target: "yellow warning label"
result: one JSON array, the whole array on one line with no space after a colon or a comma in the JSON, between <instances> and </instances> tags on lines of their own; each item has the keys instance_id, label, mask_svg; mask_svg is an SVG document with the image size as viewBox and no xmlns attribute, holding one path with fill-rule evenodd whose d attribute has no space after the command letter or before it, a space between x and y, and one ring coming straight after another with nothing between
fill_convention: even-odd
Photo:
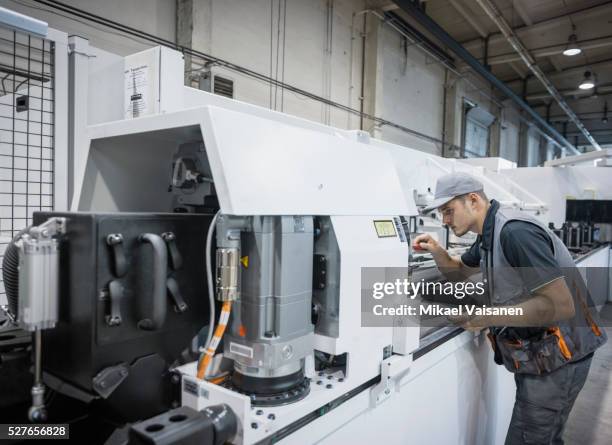
<instances>
[{"instance_id":1,"label":"yellow warning label","mask_svg":"<svg viewBox=\"0 0 612 445\"><path fill-rule=\"evenodd\" d=\"M245 256L241 257L240 261L244 268L248 268L249 262L249 258L248 256Z\"/></svg>"}]
</instances>

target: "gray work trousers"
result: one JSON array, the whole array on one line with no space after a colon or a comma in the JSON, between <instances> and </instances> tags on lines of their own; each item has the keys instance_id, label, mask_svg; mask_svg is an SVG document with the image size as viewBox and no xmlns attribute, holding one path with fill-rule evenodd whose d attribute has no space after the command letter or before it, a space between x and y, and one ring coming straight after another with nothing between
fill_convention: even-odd
<instances>
[{"instance_id":1,"label":"gray work trousers","mask_svg":"<svg viewBox=\"0 0 612 445\"><path fill-rule=\"evenodd\" d=\"M512 416L506 439L505 445L521 445L525 444L550 445L560 445L564 443L562 438L564 427L574 403L586 380L591 364L592 356L575 363L569 363L548 374L540 375L515 374L516 390L516 398Z\"/></svg>"}]
</instances>

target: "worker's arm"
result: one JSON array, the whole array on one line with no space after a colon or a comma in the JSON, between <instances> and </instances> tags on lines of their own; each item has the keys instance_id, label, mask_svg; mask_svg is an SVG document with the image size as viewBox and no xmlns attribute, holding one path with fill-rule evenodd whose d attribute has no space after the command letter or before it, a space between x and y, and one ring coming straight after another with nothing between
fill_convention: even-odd
<instances>
[{"instance_id":1,"label":"worker's arm","mask_svg":"<svg viewBox=\"0 0 612 445\"><path fill-rule=\"evenodd\" d=\"M572 295L563 277L559 277L535 290L527 300L519 304L512 306L505 306L509 308L522 309L523 315L509 316L475 316L462 323L463 327L470 330L476 330L492 326L501 327L522 327L545 326L549 325L555 322L572 318L575 314L575 309ZM463 320L455 320L460 322Z\"/></svg>"},{"instance_id":2,"label":"worker's arm","mask_svg":"<svg viewBox=\"0 0 612 445\"><path fill-rule=\"evenodd\" d=\"M435 261L438 268L446 277L453 280L460 279L464 279L479 272L479 268L468 267L463 262L459 256L452 256L432 237L428 234L420 234L414 239L413 246L416 251L425 251L430 253Z\"/></svg>"}]
</instances>

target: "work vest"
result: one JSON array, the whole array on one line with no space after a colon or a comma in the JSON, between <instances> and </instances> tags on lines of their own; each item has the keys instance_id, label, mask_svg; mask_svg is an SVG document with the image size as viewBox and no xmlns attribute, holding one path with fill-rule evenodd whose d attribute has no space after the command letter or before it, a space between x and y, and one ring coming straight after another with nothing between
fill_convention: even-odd
<instances>
[{"instance_id":1,"label":"work vest","mask_svg":"<svg viewBox=\"0 0 612 445\"><path fill-rule=\"evenodd\" d=\"M542 327L536 337L524 338L515 334L522 330L504 327L490 329L490 338L496 353L496 362L501 361L510 372L532 374L541 374L553 371L567 363L580 360L603 344L607 338L604 330L599 328L595 311L584 281L569 252L561 240L541 222L535 218L517 211L502 209L498 209L495 215L492 241L489 245L491 249L480 248L483 277L489 292L489 302L492 306L501 305L514 305L525 301L529 293L518 271L511 266L504 254L500 238L503 227L509 222L515 220L525 221L541 228L547 233L552 242L555 260L562 271L567 285L574 299L575 316L571 319L554 322L554 326Z\"/></svg>"}]
</instances>

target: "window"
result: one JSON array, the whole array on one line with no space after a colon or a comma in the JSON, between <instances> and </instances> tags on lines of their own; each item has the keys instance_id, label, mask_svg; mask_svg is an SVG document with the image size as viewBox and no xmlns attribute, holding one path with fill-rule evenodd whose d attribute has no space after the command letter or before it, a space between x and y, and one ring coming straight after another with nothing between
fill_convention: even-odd
<instances>
[{"instance_id":1,"label":"window","mask_svg":"<svg viewBox=\"0 0 612 445\"><path fill-rule=\"evenodd\" d=\"M489 155L490 127L495 120L495 116L480 107L476 104L464 99L463 110L464 121L463 130L463 139L462 144L463 150L463 156L468 158L473 157L485 157Z\"/></svg>"}]
</instances>

